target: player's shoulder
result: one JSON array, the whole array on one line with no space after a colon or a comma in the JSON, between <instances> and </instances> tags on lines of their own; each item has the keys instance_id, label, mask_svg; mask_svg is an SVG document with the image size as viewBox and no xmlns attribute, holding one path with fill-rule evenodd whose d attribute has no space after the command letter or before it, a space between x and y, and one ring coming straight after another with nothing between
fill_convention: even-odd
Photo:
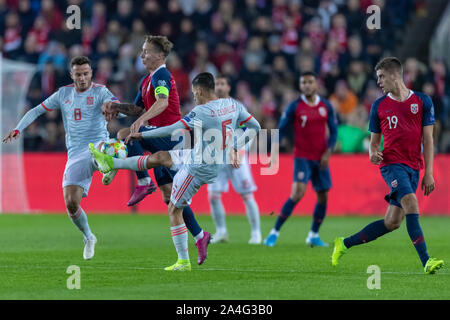
<instances>
[{"instance_id":1,"label":"player's shoulder","mask_svg":"<svg viewBox=\"0 0 450 320\"><path fill-rule=\"evenodd\" d=\"M385 99L387 98L387 94L375 100L372 104L371 109L375 109L374 110L378 109L379 105L384 101L388 101Z\"/></svg>"},{"instance_id":2,"label":"player's shoulder","mask_svg":"<svg viewBox=\"0 0 450 320\"><path fill-rule=\"evenodd\" d=\"M153 79L164 79L168 78L169 79L171 78L171 74L169 70L166 66L161 66L163 67L158 68L152 76Z\"/></svg>"},{"instance_id":3,"label":"player's shoulder","mask_svg":"<svg viewBox=\"0 0 450 320\"><path fill-rule=\"evenodd\" d=\"M324 97L320 96L319 97L319 101L324 104L327 108L333 110L333 108L329 100Z\"/></svg>"},{"instance_id":4,"label":"player's shoulder","mask_svg":"<svg viewBox=\"0 0 450 320\"><path fill-rule=\"evenodd\" d=\"M431 101L431 97L428 95L422 92L418 91L413 91L413 94L416 96L424 103Z\"/></svg>"}]
</instances>

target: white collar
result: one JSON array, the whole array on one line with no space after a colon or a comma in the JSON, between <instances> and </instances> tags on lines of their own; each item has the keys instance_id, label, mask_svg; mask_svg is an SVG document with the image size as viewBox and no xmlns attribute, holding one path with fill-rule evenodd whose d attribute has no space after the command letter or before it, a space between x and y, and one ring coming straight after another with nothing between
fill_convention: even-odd
<instances>
[{"instance_id":1,"label":"white collar","mask_svg":"<svg viewBox=\"0 0 450 320\"><path fill-rule=\"evenodd\" d=\"M157 69L152 72L150 76L153 76L158 70L162 68L166 68L166 64L161 64L163 65L160 65Z\"/></svg>"},{"instance_id":2,"label":"white collar","mask_svg":"<svg viewBox=\"0 0 450 320\"><path fill-rule=\"evenodd\" d=\"M389 91L388 96L388 97L395 101L399 102L401 102L396 99L394 98L393 97ZM403 102L410 98L413 93L413 91L411 90L409 90L409 94L408 96Z\"/></svg>"},{"instance_id":3,"label":"white collar","mask_svg":"<svg viewBox=\"0 0 450 320\"><path fill-rule=\"evenodd\" d=\"M302 100L308 105L312 107L317 106L320 101L320 98L316 93L315 98L314 104L313 106L309 105L309 103L304 94L302 94L301 97Z\"/></svg>"}]
</instances>

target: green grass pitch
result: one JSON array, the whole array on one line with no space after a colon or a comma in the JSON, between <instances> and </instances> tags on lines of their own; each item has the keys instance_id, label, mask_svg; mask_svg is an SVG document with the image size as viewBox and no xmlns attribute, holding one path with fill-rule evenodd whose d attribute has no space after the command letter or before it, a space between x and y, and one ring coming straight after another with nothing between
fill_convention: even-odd
<instances>
[{"instance_id":1,"label":"green grass pitch","mask_svg":"<svg viewBox=\"0 0 450 320\"><path fill-rule=\"evenodd\" d=\"M89 262L82 259L83 244L81 234L65 215L19 215L5 214L0 216L0 299L162 299L166 300L253 299L450 299L450 272L447 266L450 262L450 217L422 217L421 222L430 255L444 260L446 265L434 275L425 275L417 254L408 236L404 222L401 228L371 243L352 248L342 259L337 269L332 267L330 261L333 239L337 236L345 236L355 233L377 217L328 217L322 226L321 233L322 239L330 244L330 248L309 248L304 243L311 221L311 217L291 217L284 226L276 246L271 248L246 244L250 236L249 225L245 216L227 216L227 224L231 241L226 244L211 244L208 251L208 258L201 267L196 264L197 254L193 239L189 238L189 249L192 265L192 272L166 272L163 268L176 262L176 254L170 235L167 216L103 215L89 215L91 228L98 238L95 258ZM81 289L68 290L66 285L69 275L65 272L70 265L79 265L81 273ZM381 271L381 289L368 290L367 281L371 274L366 273L369 265L378 265ZM267 235L275 220L275 216L263 216L261 220L263 236ZM210 216L199 216L198 220L204 229L214 232L214 225Z\"/></svg>"}]
</instances>

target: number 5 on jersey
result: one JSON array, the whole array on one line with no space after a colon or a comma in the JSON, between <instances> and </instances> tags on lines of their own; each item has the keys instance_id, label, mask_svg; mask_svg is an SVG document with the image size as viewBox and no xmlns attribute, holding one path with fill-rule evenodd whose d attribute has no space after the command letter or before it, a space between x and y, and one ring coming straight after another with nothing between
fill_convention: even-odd
<instances>
[{"instance_id":1,"label":"number 5 on jersey","mask_svg":"<svg viewBox=\"0 0 450 320\"><path fill-rule=\"evenodd\" d=\"M74 120L77 121L81 120L81 109L79 108L75 108L74 111Z\"/></svg>"}]
</instances>

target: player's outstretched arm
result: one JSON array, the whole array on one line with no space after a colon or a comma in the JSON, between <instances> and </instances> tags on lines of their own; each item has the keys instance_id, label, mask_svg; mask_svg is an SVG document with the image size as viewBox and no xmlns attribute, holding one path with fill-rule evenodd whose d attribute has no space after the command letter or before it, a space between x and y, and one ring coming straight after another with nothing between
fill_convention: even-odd
<instances>
[{"instance_id":1,"label":"player's outstretched arm","mask_svg":"<svg viewBox=\"0 0 450 320\"><path fill-rule=\"evenodd\" d=\"M434 156L433 135L433 131L434 125L423 126L423 151L425 166L425 172L422 181L421 189L424 190L424 195L427 196L435 189L435 184L433 176L433 160Z\"/></svg>"},{"instance_id":2,"label":"player's outstretched arm","mask_svg":"<svg viewBox=\"0 0 450 320\"><path fill-rule=\"evenodd\" d=\"M41 104L28 111L22 118L17 126L3 139L3 143L6 143L13 140L18 138L19 137L21 132L26 128L37 118L41 115L45 113L47 111Z\"/></svg>"},{"instance_id":3,"label":"player's outstretched arm","mask_svg":"<svg viewBox=\"0 0 450 320\"><path fill-rule=\"evenodd\" d=\"M102 105L102 112L105 116L106 120L111 119L112 116L116 116L119 113L121 113L128 116L132 116L136 117L142 115L143 111L144 111L143 108L142 108L131 103L118 103L110 101L106 102Z\"/></svg>"},{"instance_id":4,"label":"player's outstretched arm","mask_svg":"<svg viewBox=\"0 0 450 320\"><path fill-rule=\"evenodd\" d=\"M164 137L169 136L177 130L179 130L186 129L185 125L180 121L177 122L169 126L162 127L140 133L141 132L132 133L131 131L130 133L125 140L125 143L128 143L130 140L135 139L146 139L158 137Z\"/></svg>"},{"instance_id":5,"label":"player's outstretched arm","mask_svg":"<svg viewBox=\"0 0 450 320\"><path fill-rule=\"evenodd\" d=\"M381 151L380 152L381 138L381 134L379 133L373 133L372 131L371 136L370 142L369 153L370 161L372 164L379 165L383 159L383 155Z\"/></svg>"}]
</instances>

